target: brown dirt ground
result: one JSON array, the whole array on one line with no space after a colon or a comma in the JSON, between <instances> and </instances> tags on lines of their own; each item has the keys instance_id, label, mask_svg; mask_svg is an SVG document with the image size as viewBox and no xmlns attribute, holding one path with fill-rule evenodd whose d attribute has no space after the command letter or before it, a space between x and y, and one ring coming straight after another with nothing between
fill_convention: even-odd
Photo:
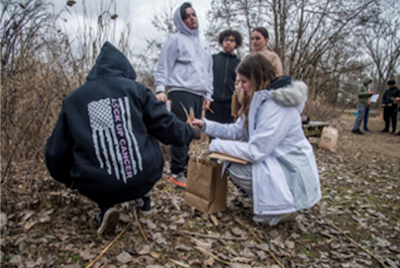
<instances>
[{"instance_id":1,"label":"brown dirt ground","mask_svg":"<svg viewBox=\"0 0 400 268\"><path fill-rule=\"evenodd\" d=\"M333 123L341 130L338 146L338 149L356 151L360 150L368 154L379 154L395 158L400 159L400 136L395 136L388 133L379 133L384 127L384 122L381 115L375 112L375 116L370 116L368 123L368 127L373 132L365 132L365 135L355 135L350 133L355 119L355 115L344 114L337 120ZM396 134L400 131L400 122L398 123ZM363 131L362 127L360 131Z\"/></svg>"}]
</instances>

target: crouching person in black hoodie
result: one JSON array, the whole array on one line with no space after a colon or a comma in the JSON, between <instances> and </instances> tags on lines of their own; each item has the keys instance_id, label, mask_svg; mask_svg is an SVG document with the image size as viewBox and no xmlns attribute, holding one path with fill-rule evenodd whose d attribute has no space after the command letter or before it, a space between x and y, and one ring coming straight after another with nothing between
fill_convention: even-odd
<instances>
[{"instance_id":1,"label":"crouching person in black hoodie","mask_svg":"<svg viewBox=\"0 0 400 268\"><path fill-rule=\"evenodd\" d=\"M81 194L86 196L98 204L101 211L97 216L98 222L97 234L114 231L119 218L119 213L114 204L135 200L141 211L145 213L151 212L150 199L150 191L156 182L161 178L164 162L162 153L157 140L165 144L181 145L190 143L193 138L200 138L200 131L197 127L193 128L181 121L173 114L167 111L164 103L157 100L152 92L143 85L135 81L136 75L134 70L126 57L110 43L106 42L103 46L94 66L87 77L87 82L75 90L64 99L61 111L54 130L47 143L46 152L46 165L53 178L69 187L78 189Z\"/></svg>"}]
</instances>

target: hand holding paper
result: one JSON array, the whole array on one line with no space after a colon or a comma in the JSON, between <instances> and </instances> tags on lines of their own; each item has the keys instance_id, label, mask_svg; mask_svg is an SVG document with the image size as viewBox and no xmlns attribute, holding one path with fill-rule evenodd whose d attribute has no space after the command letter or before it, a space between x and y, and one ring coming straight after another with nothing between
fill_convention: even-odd
<instances>
[{"instance_id":1,"label":"hand holding paper","mask_svg":"<svg viewBox=\"0 0 400 268\"><path fill-rule=\"evenodd\" d=\"M370 102L377 102L379 98L379 94L373 94L371 97Z\"/></svg>"}]
</instances>

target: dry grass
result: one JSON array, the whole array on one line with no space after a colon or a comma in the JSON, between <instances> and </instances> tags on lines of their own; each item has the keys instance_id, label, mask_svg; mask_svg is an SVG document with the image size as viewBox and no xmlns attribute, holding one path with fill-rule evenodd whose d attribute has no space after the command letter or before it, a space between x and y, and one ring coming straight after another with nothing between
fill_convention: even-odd
<instances>
[{"instance_id":1,"label":"dry grass","mask_svg":"<svg viewBox=\"0 0 400 268\"><path fill-rule=\"evenodd\" d=\"M303 115L307 115L309 116L311 121L329 121L333 119L337 118L340 116L340 112L333 106L325 101L320 99L309 99L306 103L305 107L303 111Z\"/></svg>"},{"instance_id":2,"label":"dry grass","mask_svg":"<svg viewBox=\"0 0 400 268\"><path fill-rule=\"evenodd\" d=\"M18 163L29 162L33 164L26 167L27 172L33 176L38 172L42 172L46 169L43 164L45 143L54 126L61 108L62 99L86 80L86 76L91 68L104 41L112 39L113 26L112 21L112 13L108 10L102 11L97 20L98 24L97 31L85 22L89 21L87 9L84 3L84 15L83 22L79 22L80 17L72 12L72 7L66 6L57 14L53 14L51 5L44 1L27 0L24 4L11 1L5 1L2 17L2 24L1 28L2 36L1 54L2 58L1 81L1 120L2 124L1 133L1 173L2 187L9 176L15 174ZM72 39L76 40L71 45L70 38L66 33L68 22L62 19L64 14L71 17L70 20L76 20L84 28L77 31ZM128 44L129 36L129 31L118 40L118 47L128 55L130 53ZM102 2L98 6L111 6Z\"/></svg>"}]
</instances>

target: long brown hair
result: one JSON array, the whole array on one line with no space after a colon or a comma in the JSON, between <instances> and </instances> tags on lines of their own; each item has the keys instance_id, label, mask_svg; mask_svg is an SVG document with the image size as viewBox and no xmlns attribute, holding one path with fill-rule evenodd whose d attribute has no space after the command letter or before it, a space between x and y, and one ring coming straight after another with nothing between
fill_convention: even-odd
<instances>
[{"instance_id":1,"label":"long brown hair","mask_svg":"<svg viewBox=\"0 0 400 268\"><path fill-rule=\"evenodd\" d=\"M243 99L243 103L241 108L239 111L239 115L245 114L245 127L249 126L248 125L248 114L250 106L254 92L262 90L267 89L270 84L275 78L275 70L269 60L265 58L262 54L258 53L253 53L244 58L237 68L237 73L241 74L250 80L251 89L250 96L245 95Z\"/></svg>"}]
</instances>

